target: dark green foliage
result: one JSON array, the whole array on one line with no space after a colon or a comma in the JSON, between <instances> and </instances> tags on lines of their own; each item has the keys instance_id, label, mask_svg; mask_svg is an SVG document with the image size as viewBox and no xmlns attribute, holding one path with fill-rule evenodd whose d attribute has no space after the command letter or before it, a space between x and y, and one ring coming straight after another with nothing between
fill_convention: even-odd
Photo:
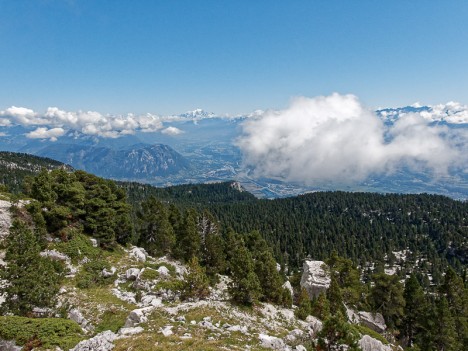
<instances>
[{"instance_id":1,"label":"dark green foliage","mask_svg":"<svg viewBox=\"0 0 468 351\"><path fill-rule=\"evenodd\" d=\"M311 314L312 314L311 302L309 296L307 292L304 288L302 288L297 303L298 308L295 310L295 314L298 319L304 320Z\"/></svg>"},{"instance_id":2,"label":"dark green foliage","mask_svg":"<svg viewBox=\"0 0 468 351\"><path fill-rule=\"evenodd\" d=\"M53 307L55 302L55 297L59 289L59 284L61 279L60 272L55 268L59 268L50 259L39 256L40 248L39 241L35 234L25 223L19 220L15 220L10 230L10 234L7 238L6 247L7 247L5 259L8 263L7 267L0 271L0 278L9 282L7 286L1 288L0 293L6 293L6 300L4 306L8 311L18 315L26 316L31 312L34 307Z\"/></svg>"},{"instance_id":3,"label":"dark green foliage","mask_svg":"<svg viewBox=\"0 0 468 351\"><path fill-rule=\"evenodd\" d=\"M330 271L341 291L342 299L345 304L357 306L362 301L361 297L363 290L363 286L360 281L360 274L358 270L350 259L346 259L337 255L336 251L334 251L331 256L326 262L330 269Z\"/></svg>"},{"instance_id":4,"label":"dark green foliage","mask_svg":"<svg viewBox=\"0 0 468 351\"><path fill-rule=\"evenodd\" d=\"M346 350L359 350L357 343L359 336L347 321L343 314L340 311L334 315L332 315L324 321L322 330L318 334L318 344L321 350L325 350L329 351L334 350L340 350L340 345L345 344L350 346Z\"/></svg>"},{"instance_id":5,"label":"dark green foliage","mask_svg":"<svg viewBox=\"0 0 468 351\"><path fill-rule=\"evenodd\" d=\"M322 320L326 320L330 315L330 303L326 297L326 294L322 293L319 296L312 301L311 309L311 314L317 317Z\"/></svg>"},{"instance_id":6,"label":"dark green foliage","mask_svg":"<svg viewBox=\"0 0 468 351\"><path fill-rule=\"evenodd\" d=\"M67 350L73 347L84 338L81 328L76 322L67 319L57 318L29 318L14 316L0 316L0 339L7 340L14 340L19 345L23 345L30 341L35 339L39 341L43 348L53 349L57 346L65 350Z\"/></svg>"},{"instance_id":7,"label":"dark green foliage","mask_svg":"<svg viewBox=\"0 0 468 351\"><path fill-rule=\"evenodd\" d=\"M193 256L188 263L187 270L188 270L184 277L185 279L182 291L182 299L201 299L206 298L209 294L209 281L204 268L200 266L197 258Z\"/></svg>"},{"instance_id":8,"label":"dark green foliage","mask_svg":"<svg viewBox=\"0 0 468 351\"><path fill-rule=\"evenodd\" d=\"M116 242L123 244L127 243L132 237L132 224L130 220L130 207L126 202L126 195L124 191L116 186L114 182L105 180L81 171L70 173L63 169L57 169L50 172L44 169L29 182L30 195L40 203L33 208L33 216L41 222L40 214L44 219L48 231L60 235L62 239L67 240L64 230L72 226L82 225L84 232L97 238L101 246L105 248L112 248ZM38 212L39 207L43 213Z\"/></svg>"},{"instance_id":9,"label":"dark green foliage","mask_svg":"<svg viewBox=\"0 0 468 351\"><path fill-rule=\"evenodd\" d=\"M437 329L434 334L435 338L435 347L437 350L452 351L456 351L461 350L461 340L460 340L456 330L456 322L451 313L447 299L443 296L437 304Z\"/></svg>"},{"instance_id":10,"label":"dark green foliage","mask_svg":"<svg viewBox=\"0 0 468 351\"><path fill-rule=\"evenodd\" d=\"M215 277L217 273L220 273L224 271L226 266L224 248L224 240L219 231L219 224L210 212L205 210L198 218L198 230L201 240L201 262L206 267L207 273L210 277Z\"/></svg>"},{"instance_id":11,"label":"dark green foliage","mask_svg":"<svg viewBox=\"0 0 468 351\"><path fill-rule=\"evenodd\" d=\"M105 269L110 269L110 265L105 260L95 259L84 264L82 269L77 276L77 286L82 289L95 287L96 286L108 284L113 281L113 277L104 278L101 273Z\"/></svg>"},{"instance_id":12,"label":"dark green foliage","mask_svg":"<svg viewBox=\"0 0 468 351\"><path fill-rule=\"evenodd\" d=\"M255 263L255 271L258 277L259 281L262 291L262 300L270 302L277 304L282 304L282 290L283 292L281 276L277 270L277 264L270 250L264 250L259 253L256 258Z\"/></svg>"},{"instance_id":13,"label":"dark green foliage","mask_svg":"<svg viewBox=\"0 0 468 351\"><path fill-rule=\"evenodd\" d=\"M195 210L191 209L186 211L182 224L180 225L176 234L176 240L177 244L175 253L177 258L180 258L186 261L190 260L193 257L200 257L201 242L201 238L198 232L197 227L197 215Z\"/></svg>"},{"instance_id":14,"label":"dark green foliage","mask_svg":"<svg viewBox=\"0 0 468 351\"><path fill-rule=\"evenodd\" d=\"M370 292L370 303L373 309L373 311L382 313L388 327L391 328L395 328L399 326L405 310L403 310L405 302L403 295L403 287L396 275L377 274L373 276L374 284Z\"/></svg>"},{"instance_id":15,"label":"dark green foliage","mask_svg":"<svg viewBox=\"0 0 468 351\"><path fill-rule=\"evenodd\" d=\"M405 300L404 315L401 327L401 333L403 337L407 338L407 345L411 346L415 343L416 335L422 331L424 311L426 302L423 290L414 274L412 274L407 280L405 284L404 294L403 295Z\"/></svg>"},{"instance_id":16,"label":"dark green foliage","mask_svg":"<svg viewBox=\"0 0 468 351\"><path fill-rule=\"evenodd\" d=\"M163 255L171 253L172 249L175 244L175 235L172 227L170 224L167 211L163 204L151 196L151 197L141 204L142 210L137 214L138 222L137 231L139 236L138 240L138 244L146 249L150 255Z\"/></svg>"},{"instance_id":17,"label":"dark green foliage","mask_svg":"<svg viewBox=\"0 0 468 351\"><path fill-rule=\"evenodd\" d=\"M329 302L330 313L333 315L340 313L344 316L346 315L346 309L344 305L340 287L337 279L336 274L331 273L331 282L326 294L327 299Z\"/></svg>"},{"instance_id":18,"label":"dark green foliage","mask_svg":"<svg viewBox=\"0 0 468 351\"><path fill-rule=\"evenodd\" d=\"M257 276L254 270L254 263L251 254L245 245L242 239L233 234L234 238L232 241L233 247L231 247L231 256L229 261L229 265L232 281L229 287L229 291L234 301L242 304L251 305L256 303L261 296L261 287Z\"/></svg>"}]
</instances>

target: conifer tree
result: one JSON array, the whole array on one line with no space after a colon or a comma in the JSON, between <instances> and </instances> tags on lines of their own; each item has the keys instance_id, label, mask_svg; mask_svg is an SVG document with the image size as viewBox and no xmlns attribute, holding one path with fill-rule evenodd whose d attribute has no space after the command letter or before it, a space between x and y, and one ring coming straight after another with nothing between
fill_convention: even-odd
<instances>
[{"instance_id":1,"label":"conifer tree","mask_svg":"<svg viewBox=\"0 0 468 351\"><path fill-rule=\"evenodd\" d=\"M141 211L137 214L138 222L138 231L139 237L138 241L139 245L143 247L152 255L162 255L171 253L173 247L175 243L175 235L168 219L168 215L165 208L161 202L157 201L155 197L151 196L141 204Z\"/></svg>"},{"instance_id":2,"label":"conifer tree","mask_svg":"<svg viewBox=\"0 0 468 351\"><path fill-rule=\"evenodd\" d=\"M176 234L176 241L177 245L175 255L179 258L187 262L193 257L200 257L201 239L197 229L197 215L195 210L191 209L186 212L182 224L180 225Z\"/></svg>"},{"instance_id":3,"label":"conifer tree","mask_svg":"<svg viewBox=\"0 0 468 351\"><path fill-rule=\"evenodd\" d=\"M331 315L337 314L339 311L344 317L346 314L346 309L344 305L342 296L340 288L335 274L331 273L331 282L329 287L326 293L327 300L329 301L330 311Z\"/></svg>"},{"instance_id":4,"label":"conifer tree","mask_svg":"<svg viewBox=\"0 0 468 351\"><path fill-rule=\"evenodd\" d=\"M224 241L219 232L219 225L213 216L209 211L205 210L198 219L198 230L201 240L201 258L202 264L206 267L207 273L210 277L215 277L216 274L224 271L225 265Z\"/></svg>"},{"instance_id":5,"label":"conifer tree","mask_svg":"<svg viewBox=\"0 0 468 351\"><path fill-rule=\"evenodd\" d=\"M313 299L311 304L312 307L311 314L322 320L326 320L330 315L330 303L327 298L325 293L321 293L318 297Z\"/></svg>"},{"instance_id":6,"label":"conifer tree","mask_svg":"<svg viewBox=\"0 0 468 351\"><path fill-rule=\"evenodd\" d=\"M413 346L416 334L422 329L422 318L425 306L425 298L424 293L415 275L413 273L406 282L403 296L405 300L404 314L401 331L404 337L408 338L407 345Z\"/></svg>"},{"instance_id":7,"label":"conifer tree","mask_svg":"<svg viewBox=\"0 0 468 351\"><path fill-rule=\"evenodd\" d=\"M266 250L257 255L255 263L255 271L259 279L262 290L263 299L273 303L280 304L282 299L282 284L281 277L277 269L277 264L270 250Z\"/></svg>"},{"instance_id":8,"label":"conifer tree","mask_svg":"<svg viewBox=\"0 0 468 351\"><path fill-rule=\"evenodd\" d=\"M195 298L198 299L203 299L209 295L209 281L204 268L200 266L199 262L197 257L192 257L188 263L187 272L184 276L185 282L182 291L182 298L185 299Z\"/></svg>"},{"instance_id":9,"label":"conifer tree","mask_svg":"<svg viewBox=\"0 0 468 351\"><path fill-rule=\"evenodd\" d=\"M54 306L55 298L59 288L60 276L55 270L53 263L49 259L39 256L40 246L36 236L25 223L16 219L10 229L10 233L6 240L7 248L5 258L8 264L4 269L0 271L0 279L7 281L7 285L0 288L0 293L5 293L6 297L5 306L9 312L19 315L26 316L32 311L34 307L50 307Z\"/></svg>"},{"instance_id":10,"label":"conifer tree","mask_svg":"<svg viewBox=\"0 0 468 351\"><path fill-rule=\"evenodd\" d=\"M254 271L254 263L250 253L247 249L242 239L240 239L235 243L236 247L232 248L231 256L229 264L232 282L230 284L229 291L234 301L242 304L251 305L256 303L261 296L261 287L257 276Z\"/></svg>"},{"instance_id":11,"label":"conifer tree","mask_svg":"<svg viewBox=\"0 0 468 351\"><path fill-rule=\"evenodd\" d=\"M387 324L391 328L398 327L404 312L403 310L405 301L403 295L403 288L399 280L398 276L394 275L392 276L381 273L373 276L374 284L370 292L370 299L371 305L376 312L381 312Z\"/></svg>"},{"instance_id":12,"label":"conifer tree","mask_svg":"<svg viewBox=\"0 0 468 351\"><path fill-rule=\"evenodd\" d=\"M312 311L311 308L311 302L309 296L307 292L304 288L301 288L301 291L297 303L298 307L295 311L295 314L297 318L304 320L310 315Z\"/></svg>"},{"instance_id":13,"label":"conifer tree","mask_svg":"<svg viewBox=\"0 0 468 351\"><path fill-rule=\"evenodd\" d=\"M461 344L458 337L456 329L455 320L452 315L449 306L448 302L445 296L442 296L440 300L437 305L437 325L438 325L435 337L435 345L437 350L450 351L456 351L461 350Z\"/></svg>"},{"instance_id":14,"label":"conifer tree","mask_svg":"<svg viewBox=\"0 0 468 351\"><path fill-rule=\"evenodd\" d=\"M339 310L336 314L332 315L324 321L322 329L318 334L318 342L320 349L329 351L340 350L342 344L348 345L347 350L352 351L357 351L359 348L357 343L358 339L358 335L355 335L345 317Z\"/></svg>"}]
</instances>

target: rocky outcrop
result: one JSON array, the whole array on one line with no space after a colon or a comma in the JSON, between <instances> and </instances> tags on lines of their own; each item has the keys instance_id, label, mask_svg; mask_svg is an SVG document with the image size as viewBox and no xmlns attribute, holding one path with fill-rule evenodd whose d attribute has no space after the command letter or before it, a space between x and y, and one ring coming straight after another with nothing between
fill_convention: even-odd
<instances>
[{"instance_id":1,"label":"rocky outcrop","mask_svg":"<svg viewBox=\"0 0 468 351\"><path fill-rule=\"evenodd\" d=\"M11 218L10 209L11 205L10 201L0 200L0 241L7 237L9 233L9 229L11 225Z\"/></svg>"},{"instance_id":2,"label":"rocky outcrop","mask_svg":"<svg viewBox=\"0 0 468 351\"><path fill-rule=\"evenodd\" d=\"M294 296L294 292L291 284L289 281L286 281L282 286L282 288L288 290L290 293L292 298Z\"/></svg>"},{"instance_id":3,"label":"rocky outcrop","mask_svg":"<svg viewBox=\"0 0 468 351\"><path fill-rule=\"evenodd\" d=\"M14 341L9 341L1 340L0 338L0 350L3 351L19 351L23 348L21 347L16 345Z\"/></svg>"},{"instance_id":4,"label":"rocky outcrop","mask_svg":"<svg viewBox=\"0 0 468 351\"><path fill-rule=\"evenodd\" d=\"M137 247L133 247L130 251L130 255L138 261L143 262L145 262L148 255L146 251L142 248Z\"/></svg>"},{"instance_id":5,"label":"rocky outcrop","mask_svg":"<svg viewBox=\"0 0 468 351\"><path fill-rule=\"evenodd\" d=\"M326 269L326 264L322 261L317 261L305 260L303 267L303 274L301 278L300 286L306 290L310 298L318 297L321 293L325 293L330 285L331 280L329 275Z\"/></svg>"},{"instance_id":6,"label":"rocky outcrop","mask_svg":"<svg viewBox=\"0 0 468 351\"><path fill-rule=\"evenodd\" d=\"M382 333L386 331L387 327L385 321L383 317L380 313L373 313L360 311L358 314L360 323L365 326L379 333Z\"/></svg>"},{"instance_id":7,"label":"rocky outcrop","mask_svg":"<svg viewBox=\"0 0 468 351\"><path fill-rule=\"evenodd\" d=\"M371 337L368 335L364 335L359 341L358 343L360 348L364 351L392 351L391 347L387 345L385 345L380 341Z\"/></svg>"},{"instance_id":8,"label":"rocky outcrop","mask_svg":"<svg viewBox=\"0 0 468 351\"><path fill-rule=\"evenodd\" d=\"M113 342L117 339L117 335L108 330L98 334L92 338L87 340L84 340L79 343L73 348L69 351L108 351L113 350L114 346Z\"/></svg>"},{"instance_id":9,"label":"rocky outcrop","mask_svg":"<svg viewBox=\"0 0 468 351\"><path fill-rule=\"evenodd\" d=\"M126 279L130 281L136 281L140 274L140 270L137 268L131 268L126 271Z\"/></svg>"},{"instance_id":10,"label":"rocky outcrop","mask_svg":"<svg viewBox=\"0 0 468 351\"><path fill-rule=\"evenodd\" d=\"M259 334L260 346L266 348L279 351L288 351L292 349L288 346L286 344L282 339L264 334Z\"/></svg>"},{"instance_id":11,"label":"rocky outcrop","mask_svg":"<svg viewBox=\"0 0 468 351\"><path fill-rule=\"evenodd\" d=\"M90 324L88 320L85 319L81 312L77 309L71 309L68 313L68 318L74 321L81 326L81 327L85 332L94 330L94 327Z\"/></svg>"}]
</instances>

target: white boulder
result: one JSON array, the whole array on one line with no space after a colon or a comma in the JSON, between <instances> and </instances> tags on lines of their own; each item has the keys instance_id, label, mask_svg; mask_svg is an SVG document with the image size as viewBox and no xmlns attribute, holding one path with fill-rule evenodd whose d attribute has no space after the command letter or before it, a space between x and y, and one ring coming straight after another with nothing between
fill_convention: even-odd
<instances>
[{"instance_id":1,"label":"white boulder","mask_svg":"<svg viewBox=\"0 0 468 351\"><path fill-rule=\"evenodd\" d=\"M163 328L160 328L159 332L161 333L166 337L167 337L173 334L172 328L174 327L170 325L168 325Z\"/></svg>"},{"instance_id":2,"label":"white boulder","mask_svg":"<svg viewBox=\"0 0 468 351\"><path fill-rule=\"evenodd\" d=\"M148 255L144 249L142 248L137 247L133 247L130 251L130 256L134 257L137 261L145 262Z\"/></svg>"},{"instance_id":3,"label":"white boulder","mask_svg":"<svg viewBox=\"0 0 468 351\"><path fill-rule=\"evenodd\" d=\"M104 351L111 351L114 347L113 341L117 339L117 335L108 330L98 334L90 339L84 340L77 344L74 348L70 349L70 351L97 351L95 350Z\"/></svg>"},{"instance_id":4,"label":"white boulder","mask_svg":"<svg viewBox=\"0 0 468 351\"><path fill-rule=\"evenodd\" d=\"M384 319L381 313L373 313L360 311L358 314L360 322L360 323L369 328L379 333L382 333L386 331L387 327Z\"/></svg>"},{"instance_id":5,"label":"white boulder","mask_svg":"<svg viewBox=\"0 0 468 351\"><path fill-rule=\"evenodd\" d=\"M136 334L142 333L145 330L141 327L130 327L126 328L121 328L118 332L119 338L122 338L129 337Z\"/></svg>"},{"instance_id":6,"label":"white boulder","mask_svg":"<svg viewBox=\"0 0 468 351\"><path fill-rule=\"evenodd\" d=\"M306 322L307 322L310 329L310 333L312 337L316 337L314 336L321 331L323 327L323 322L319 319L314 316L310 315L308 317L307 315Z\"/></svg>"},{"instance_id":7,"label":"white boulder","mask_svg":"<svg viewBox=\"0 0 468 351\"><path fill-rule=\"evenodd\" d=\"M364 351L392 351L392 349L389 345L385 345L379 340L373 338L368 335L363 335L363 336L359 341L358 343L360 348Z\"/></svg>"},{"instance_id":8,"label":"white boulder","mask_svg":"<svg viewBox=\"0 0 468 351\"><path fill-rule=\"evenodd\" d=\"M126 271L126 279L132 281L134 281L139 277L140 273L140 269L136 268L131 268Z\"/></svg>"},{"instance_id":9,"label":"white boulder","mask_svg":"<svg viewBox=\"0 0 468 351\"><path fill-rule=\"evenodd\" d=\"M291 284L289 281L286 281L282 286L282 288L288 290L290 293L292 298L294 296L294 292Z\"/></svg>"},{"instance_id":10,"label":"white boulder","mask_svg":"<svg viewBox=\"0 0 468 351\"><path fill-rule=\"evenodd\" d=\"M108 270L105 268L102 270L101 275L105 278L106 278L110 277L114 275L117 269L115 268L117 267L112 266L110 270Z\"/></svg>"},{"instance_id":11,"label":"white boulder","mask_svg":"<svg viewBox=\"0 0 468 351\"><path fill-rule=\"evenodd\" d=\"M326 270L327 268L326 264L322 261L317 261L305 260L303 267L303 272L300 283L300 286L306 290L310 298L318 297L322 293L326 293L326 292L330 285L331 280L329 275Z\"/></svg>"},{"instance_id":12,"label":"white boulder","mask_svg":"<svg viewBox=\"0 0 468 351\"><path fill-rule=\"evenodd\" d=\"M170 275L170 272L168 268L164 266L160 266L157 270L157 271L162 277L166 277Z\"/></svg>"},{"instance_id":13,"label":"white boulder","mask_svg":"<svg viewBox=\"0 0 468 351\"><path fill-rule=\"evenodd\" d=\"M13 341L9 341L1 340L0 338L0 350L5 351L21 351L22 349L22 347L20 346L16 346L15 342Z\"/></svg>"},{"instance_id":14,"label":"white boulder","mask_svg":"<svg viewBox=\"0 0 468 351\"><path fill-rule=\"evenodd\" d=\"M282 339L264 334L259 334L260 346L266 348L268 348L279 351L290 351L291 349Z\"/></svg>"}]
</instances>

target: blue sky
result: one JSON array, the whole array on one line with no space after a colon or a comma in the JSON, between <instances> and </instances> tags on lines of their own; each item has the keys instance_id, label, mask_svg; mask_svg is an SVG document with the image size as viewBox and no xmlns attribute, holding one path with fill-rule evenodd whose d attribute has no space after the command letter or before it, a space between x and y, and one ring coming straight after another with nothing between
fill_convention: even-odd
<instances>
[{"instance_id":1,"label":"blue sky","mask_svg":"<svg viewBox=\"0 0 468 351\"><path fill-rule=\"evenodd\" d=\"M256 109L285 108L293 97L327 95L333 92L355 94L369 107L403 106L418 101L424 104L442 103L453 100L468 104L468 2L452 0L372 1L329 0L317 1L234 1L212 0L164 1L34 0L0 0L0 110L15 105L42 111L51 105L67 110L94 110L107 114L143 113L174 114L200 107L221 114L246 113Z\"/></svg>"}]
</instances>

